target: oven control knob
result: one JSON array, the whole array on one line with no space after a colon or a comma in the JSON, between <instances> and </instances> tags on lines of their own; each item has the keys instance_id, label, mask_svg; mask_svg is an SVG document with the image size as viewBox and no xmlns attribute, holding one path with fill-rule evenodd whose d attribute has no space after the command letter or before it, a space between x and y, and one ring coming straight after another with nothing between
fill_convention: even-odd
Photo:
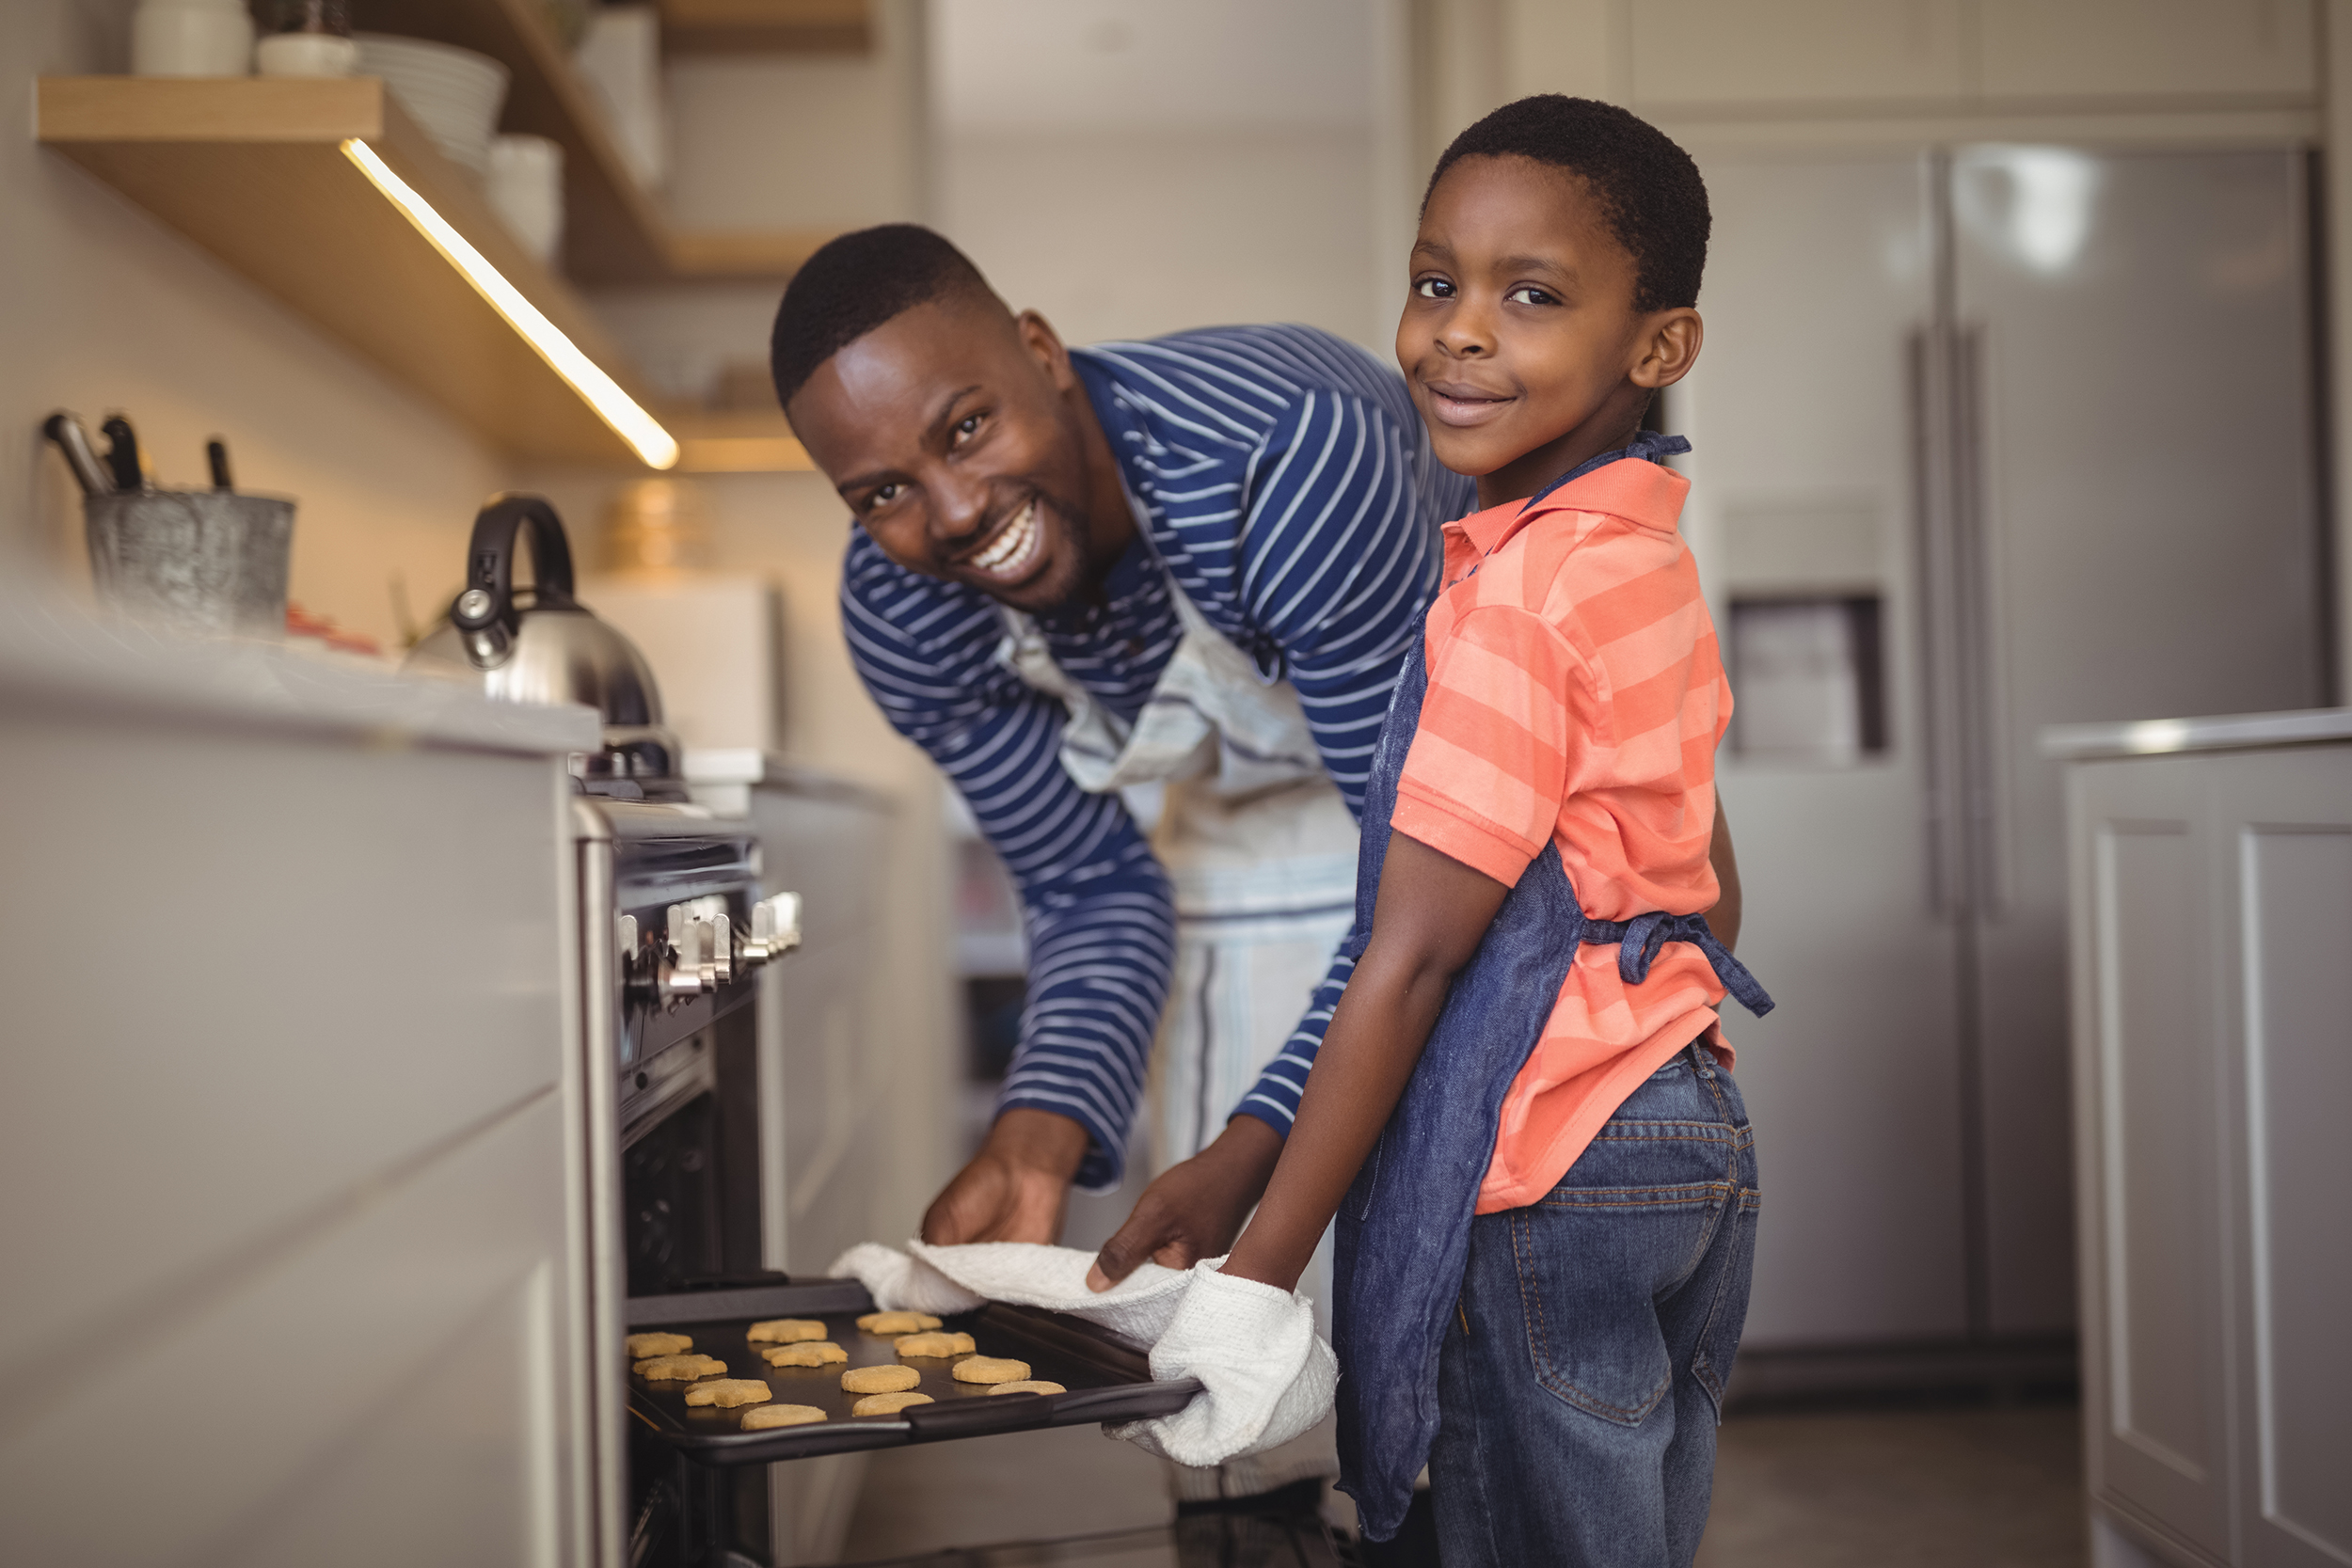
<instances>
[{"instance_id":1,"label":"oven control knob","mask_svg":"<svg viewBox=\"0 0 2352 1568\"><path fill-rule=\"evenodd\" d=\"M669 958L659 966L658 989L664 1002L691 999L716 987L707 945L710 939L707 924L691 905L671 905L665 911Z\"/></svg>"},{"instance_id":2,"label":"oven control knob","mask_svg":"<svg viewBox=\"0 0 2352 1568\"><path fill-rule=\"evenodd\" d=\"M760 963L778 957L801 942L799 920L800 896L793 893L781 893L754 905L751 913L751 930L739 948L748 963Z\"/></svg>"}]
</instances>

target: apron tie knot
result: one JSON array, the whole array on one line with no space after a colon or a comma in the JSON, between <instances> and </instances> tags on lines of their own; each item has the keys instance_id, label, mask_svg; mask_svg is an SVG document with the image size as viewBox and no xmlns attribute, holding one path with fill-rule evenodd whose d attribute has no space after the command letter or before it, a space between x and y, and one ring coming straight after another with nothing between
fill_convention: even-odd
<instances>
[{"instance_id":1,"label":"apron tie knot","mask_svg":"<svg viewBox=\"0 0 2352 1568\"><path fill-rule=\"evenodd\" d=\"M1668 942L1685 942L1698 946L1728 994L1759 1018L1772 1010L1775 1004L1753 975L1714 936L1703 914L1672 915L1662 911L1648 911L1623 922L1586 919L1581 940L1591 944L1618 943L1620 978L1630 986L1645 981L1658 954Z\"/></svg>"}]
</instances>

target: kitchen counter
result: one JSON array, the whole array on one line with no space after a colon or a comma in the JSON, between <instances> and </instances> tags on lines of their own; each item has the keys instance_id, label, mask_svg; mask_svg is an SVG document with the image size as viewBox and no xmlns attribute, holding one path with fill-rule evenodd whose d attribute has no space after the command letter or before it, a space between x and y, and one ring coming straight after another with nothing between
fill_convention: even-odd
<instances>
[{"instance_id":1,"label":"kitchen counter","mask_svg":"<svg viewBox=\"0 0 2352 1568\"><path fill-rule=\"evenodd\" d=\"M574 800L564 754L599 743L591 709L526 708L329 653L174 636L97 617L65 598L0 587L0 739L17 785L0 823L0 989L10 998L10 1092L0 1100L0 1188L15 1196L0 1239L0 1537L12 1562L593 1563L605 1515L589 1423L588 1255Z\"/></svg>"},{"instance_id":2,"label":"kitchen counter","mask_svg":"<svg viewBox=\"0 0 2352 1568\"><path fill-rule=\"evenodd\" d=\"M494 701L457 683L405 675L359 658L265 643L195 639L97 615L60 596L0 589L0 694L16 702L119 717L361 737L379 747L432 746L543 755L595 750L601 744L599 718L586 705L530 706Z\"/></svg>"},{"instance_id":3,"label":"kitchen counter","mask_svg":"<svg viewBox=\"0 0 2352 1568\"><path fill-rule=\"evenodd\" d=\"M2340 707L2179 719L2050 726L2040 732L2040 750L2044 756L2064 761L2352 741L2352 708Z\"/></svg>"}]
</instances>

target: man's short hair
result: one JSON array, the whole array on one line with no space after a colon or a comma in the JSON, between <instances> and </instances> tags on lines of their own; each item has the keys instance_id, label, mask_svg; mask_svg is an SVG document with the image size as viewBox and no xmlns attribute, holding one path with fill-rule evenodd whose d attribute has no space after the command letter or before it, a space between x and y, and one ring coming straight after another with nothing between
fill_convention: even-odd
<instances>
[{"instance_id":1,"label":"man's short hair","mask_svg":"<svg viewBox=\"0 0 2352 1568\"><path fill-rule=\"evenodd\" d=\"M849 343L916 306L968 289L989 293L987 282L971 261L944 237L918 224L889 224L843 234L824 245L795 273L783 295L771 332L771 367L780 404L787 404L818 367Z\"/></svg>"},{"instance_id":2,"label":"man's short hair","mask_svg":"<svg viewBox=\"0 0 2352 1568\"><path fill-rule=\"evenodd\" d=\"M1635 309L1645 311L1696 305L1711 223L1704 182L1692 157L1661 132L1621 107L1585 99L1545 93L1524 98L1494 111L1460 134L1440 156L1429 182L1429 193L1455 163L1468 156L1519 156L1575 173L1588 183L1613 235L1631 256L1637 268Z\"/></svg>"}]
</instances>

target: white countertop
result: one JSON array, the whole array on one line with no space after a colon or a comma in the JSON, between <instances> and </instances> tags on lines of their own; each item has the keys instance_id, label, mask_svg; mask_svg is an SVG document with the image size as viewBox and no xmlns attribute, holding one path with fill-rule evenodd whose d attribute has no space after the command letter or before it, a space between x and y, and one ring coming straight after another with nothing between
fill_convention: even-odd
<instances>
[{"instance_id":1,"label":"white countertop","mask_svg":"<svg viewBox=\"0 0 2352 1568\"><path fill-rule=\"evenodd\" d=\"M541 706L495 702L460 683L404 675L371 663L258 641L192 638L92 613L64 597L0 587L0 700L65 706L78 713L339 736L379 746L439 746L545 755L596 750L601 744L601 723L595 710L582 705Z\"/></svg>"},{"instance_id":2,"label":"white countertop","mask_svg":"<svg viewBox=\"0 0 2352 1568\"><path fill-rule=\"evenodd\" d=\"M2282 746L2352 742L2352 707L2044 727L2040 735L2040 750L2044 756L2068 761Z\"/></svg>"}]
</instances>

